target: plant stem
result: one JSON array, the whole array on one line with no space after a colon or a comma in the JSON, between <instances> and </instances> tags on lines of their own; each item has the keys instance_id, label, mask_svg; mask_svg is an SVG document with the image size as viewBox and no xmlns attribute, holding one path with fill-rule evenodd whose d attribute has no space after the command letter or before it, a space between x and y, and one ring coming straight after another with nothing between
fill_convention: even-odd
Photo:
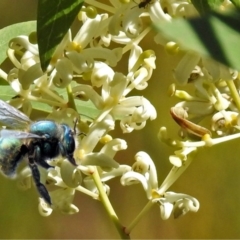
<instances>
[{"instance_id":1,"label":"plant stem","mask_svg":"<svg viewBox=\"0 0 240 240\"><path fill-rule=\"evenodd\" d=\"M8 81L7 80L7 76L8 76L0 67L0 77L6 81L7 83Z\"/></svg>"},{"instance_id":2,"label":"plant stem","mask_svg":"<svg viewBox=\"0 0 240 240\"><path fill-rule=\"evenodd\" d=\"M131 223L128 227L126 227L125 231L126 233L130 233L132 230L137 224L143 216L144 215L148 212L150 208L154 205L152 201L149 201L142 210L137 216Z\"/></svg>"},{"instance_id":3,"label":"plant stem","mask_svg":"<svg viewBox=\"0 0 240 240\"><path fill-rule=\"evenodd\" d=\"M198 153L195 151L197 150L193 151L188 155L188 158L181 167L177 167L173 166L169 173L163 182L158 190L158 194L162 194L167 191L167 190L182 174L188 167L192 161L196 153Z\"/></svg>"},{"instance_id":4,"label":"plant stem","mask_svg":"<svg viewBox=\"0 0 240 240\"><path fill-rule=\"evenodd\" d=\"M229 90L230 88L231 94L231 95L239 111L240 111L240 98L235 85L233 81L234 80L227 80L226 82L228 86Z\"/></svg>"},{"instance_id":5,"label":"plant stem","mask_svg":"<svg viewBox=\"0 0 240 240\"><path fill-rule=\"evenodd\" d=\"M67 104L66 103L64 99L63 99L51 90L48 88L39 86L40 90L47 94L57 101L63 105Z\"/></svg>"},{"instance_id":6,"label":"plant stem","mask_svg":"<svg viewBox=\"0 0 240 240\"><path fill-rule=\"evenodd\" d=\"M95 170L93 172L92 176L97 188L98 188L99 194L100 199L103 204L104 207L114 224L118 232L122 239L130 239L130 237L129 235L125 233L124 228L121 224L113 208L105 191L96 167L95 166Z\"/></svg>"},{"instance_id":7,"label":"plant stem","mask_svg":"<svg viewBox=\"0 0 240 240\"><path fill-rule=\"evenodd\" d=\"M77 113L77 111L74 99L72 92L72 88L70 84L67 86L68 101L68 107L74 109Z\"/></svg>"}]
</instances>

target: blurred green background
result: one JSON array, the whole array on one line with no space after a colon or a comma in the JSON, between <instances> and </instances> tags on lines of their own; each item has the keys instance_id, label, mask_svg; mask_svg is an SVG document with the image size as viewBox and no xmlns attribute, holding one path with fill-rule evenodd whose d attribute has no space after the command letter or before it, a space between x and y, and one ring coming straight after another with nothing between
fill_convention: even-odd
<instances>
[{"instance_id":1,"label":"blurred green background","mask_svg":"<svg viewBox=\"0 0 240 240\"><path fill-rule=\"evenodd\" d=\"M188 169L175 184L171 187L171 191L186 193L195 197L200 201L200 210L196 213L190 213L178 219L171 219L164 221L160 218L160 211L157 205L153 207L131 233L132 239L145 239L176 238L180 239L201 238L240 238L240 162L240 156L239 139L229 143L212 148L205 148L200 151ZM76 194L74 203L79 207L79 213L74 215L64 215L55 211L50 217L45 218L39 215L37 207L38 203L38 195L34 188L24 192L18 189L17 182L7 179L0 175L0 239L35 239L46 238L51 239L55 238L68 239L82 238L89 239L95 238L102 239L119 237L112 223L106 214L100 202L94 200L80 193ZM167 96L168 87L173 81L171 72L179 60L166 54L161 46L156 46L155 50L157 57L157 70L155 70L152 78L149 82L149 87L143 92L137 92L136 94L145 96L156 107L158 114L157 120L148 123L144 130L124 135L117 131L113 132L113 137L119 137L125 139L128 144L128 150L117 153L117 160L122 164L132 164L134 155L139 151L146 151L155 162L158 170L159 184L163 181L171 168L168 157L174 150L157 140L157 133L160 126L167 126L171 133L175 136L179 128L170 117L169 110L177 101ZM122 223L127 226L147 202L146 197L140 185L135 185L128 187L122 187L119 182L119 178L109 183L111 190L110 199ZM0 0L0 28L16 23L36 19L36 13L37 1L29 0L16 1ZM144 50L152 48L152 36L150 33L142 44ZM126 61L123 60L118 71L126 72Z\"/></svg>"}]
</instances>

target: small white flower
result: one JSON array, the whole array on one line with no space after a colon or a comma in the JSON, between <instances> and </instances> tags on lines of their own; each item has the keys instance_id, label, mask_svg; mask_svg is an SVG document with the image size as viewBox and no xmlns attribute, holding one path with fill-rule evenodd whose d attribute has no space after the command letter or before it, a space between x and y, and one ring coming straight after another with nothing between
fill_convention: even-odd
<instances>
[{"instance_id":1,"label":"small white flower","mask_svg":"<svg viewBox=\"0 0 240 240\"><path fill-rule=\"evenodd\" d=\"M82 49L86 48L88 44L92 41L94 37L99 35L100 33L101 35L101 21L105 18L104 14L102 15L96 15L96 17L92 19L93 18L87 18L87 17L84 19L82 27L80 29L72 41L80 45L80 49Z\"/></svg>"},{"instance_id":2,"label":"small white flower","mask_svg":"<svg viewBox=\"0 0 240 240\"><path fill-rule=\"evenodd\" d=\"M160 206L160 210L162 219L165 220L169 218L172 213L173 213L175 218L177 218L182 215L185 215L188 211L197 212L200 206L198 200L186 194L177 193L171 192L165 192L162 197L156 198L152 200L154 203L158 203Z\"/></svg>"},{"instance_id":3,"label":"small white flower","mask_svg":"<svg viewBox=\"0 0 240 240\"><path fill-rule=\"evenodd\" d=\"M80 154L79 158L82 159L82 157L86 154L91 153L95 150L94 149L102 137L108 133L110 131L114 129L115 125L113 118L112 119L111 115L106 115L108 116L101 121L91 125L89 131L85 137L81 140L81 144L79 149L78 150L82 152L83 156Z\"/></svg>"},{"instance_id":4,"label":"small white flower","mask_svg":"<svg viewBox=\"0 0 240 240\"><path fill-rule=\"evenodd\" d=\"M65 58L61 58L63 59L59 59L56 64L56 73L54 77L53 78L53 82L56 86L60 88L64 88L68 86L72 80L73 76L73 68L71 63L69 59Z\"/></svg>"},{"instance_id":5,"label":"small white flower","mask_svg":"<svg viewBox=\"0 0 240 240\"><path fill-rule=\"evenodd\" d=\"M38 208L40 215L45 216L43 217L47 217L50 216L53 210L42 198L39 198L39 203Z\"/></svg>"},{"instance_id":6,"label":"small white flower","mask_svg":"<svg viewBox=\"0 0 240 240\"><path fill-rule=\"evenodd\" d=\"M161 21L170 22L172 18L169 14L164 12L163 8L160 3L159 1L155 1L151 4L149 4L149 14L152 21L153 22L157 23Z\"/></svg>"},{"instance_id":7,"label":"small white flower","mask_svg":"<svg viewBox=\"0 0 240 240\"><path fill-rule=\"evenodd\" d=\"M178 171L179 168L174 167L160 187L158 187L157 172L154 163L148 154L144 152L140 152L135 155L136 162L132 165L132 170L127 171L121 178L121 184L125 186L134 184L141 183L146 194L148 199L154 203L158 203L160 205L161 217L165 220L169 218L172 213L174 213L174 216L177 217L186 213L190 211L196 212L199 208L199 202L194 198L189 195L171 192L166 192L167 188L181 175L182 171Z\"/></svg>"},{"instance_id":8,"label":"small white flower","mask_svg":"<svg viewBox=\"0 0 240 240\"><path fill-rule=\"evenodd\" d=\"M190 76L195 67L199 62L200 60L200 56L199 54L194 52L188 51L186 53L178 64L179 65L175 68L173 73L175 78L178 82L179 84L184 85L188 83Z\"/></svg>"},{"instance_id":9,"label":"small white flower","mask_svg":"<svg viewBox=\"0 0 240 240\"><path fill-rule=\"evenodd\" d=\"M74 214L78 212L80 210L73 204L72 203L74 197L75 191L76 190L69 188L63 188L55 190L51 192L50 191L50 195L52 200L53 205L53 209L59 209L61 212L69 214Z\"/></svg>"},{"instance_id":10,"label":"small white flower","mask_svg":"<svg viewBox=\"0 0 240 240\"><path fill-rule=\"evenodd\" d=\"M220 111L222 112L218 112L212 116L212 130L214 131L220 136L228 135L233 133L237 130L235 129L239 129L239 123L237 122L239 118L239 114L237 112L229 111Z\"/></svg>"},{"instance_id":11,"label":"small white flower","mask_svg":"<svg viewBox=\"0 0 240 240\"><path fill-rule=\"evenodd\" d=\"M132 167L132 171L127 172L122 176L121 180L121 184L124 185L129 185L139 183L141 183L147 195L147 198L150 199L152 198L152 190L157 188L158 185L157 174L155 166L152 160L148 154L144 152L138 152L135 156L135 158L136 162L134 163Z\"/></svg>"}]
</instances>

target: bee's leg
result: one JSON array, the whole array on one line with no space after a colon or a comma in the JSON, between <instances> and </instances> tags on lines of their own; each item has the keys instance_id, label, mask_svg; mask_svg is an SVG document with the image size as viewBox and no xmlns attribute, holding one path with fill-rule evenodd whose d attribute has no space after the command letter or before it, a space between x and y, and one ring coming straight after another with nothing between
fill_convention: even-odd
<instances>
[{"instance_id":1,"label":"bee's leg","mask_svg":"<svg viewBox=\"0 0 240 240\"><path fill-rule=\"evenodd\" d=\"M46 188L40 181L40 174L36 164L34 163L29 163L29 166L32 172L32 175L37 189L41 197L43 197L43 198L47 203L51 205L52 203L51 204L51 199L48 192Z\"/></svg>"},{"instance_id":2,"label":"bee's leg","mask_svg":"<svg viewBox=\"0 0 240 240\"><path fill-rule=\"evenodd\" d=\"M78 166L77 165L73 156L73 154L67 154L65 149L61 143L59 141L58 145L59 145L60 152L62 156L67 158L69 162L73 164L74 166Z\"/></svg>"},{"instance_id":3,"label":"bee's leg","mask_svg":"<svg viewBox=\"0 0 240 240\"><path fill-rule=\"evenodd\" d=\"M53 168L53 166L51 166L45 161L46 160L42 158L41 151L40 147L36 145L34 148L35 149L34 152L34 161L39 165L46 169Z\"/></svg>"},{"instance_id":4,"label":"bee's leg","mask_svg":"<svg viewBox=\"0 0 240 240\"><path fill-rule=\"evenodd\" d=\"M29 158L29 166L32 172L33 179L35 183L37 189L40 195L47 203L51 205L51 199L48 192L46 188L40 181L40 173L34 159L35 155L35 150L31 151L30 151L28 158ZM37 147L36 145L35 148Z\"/></svg>"},{"instance_id":5,"label":"bee's leg","mask_svg":"<svg viewBox=\"0 0 240 240\"><path fill-rule=\"evenodd\" d=\"M51 166L45 161L41 159L39 161L39 159L35 162L37 162L37 164L46 169L53 168L55 167Z\"/></svg>"}]
</instances>

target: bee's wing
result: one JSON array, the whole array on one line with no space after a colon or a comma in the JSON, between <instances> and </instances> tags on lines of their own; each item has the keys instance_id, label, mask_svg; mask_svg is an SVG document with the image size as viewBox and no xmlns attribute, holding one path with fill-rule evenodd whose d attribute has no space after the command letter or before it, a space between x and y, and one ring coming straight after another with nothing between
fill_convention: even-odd
<instances>
[{"instance_id":1,"label":"bee's wing","mask_svg":"<svg viewBox=\"0 0 240 240\"><path fill-rule=\"evenodd\" d=\"M1 139L2 138L17 138L21 139L34 138L44 138L44 137L34 134L26 132L14 130L4 129L3 128L0 132Z\"/></svg>"},{"instance_id":2,"label":"bee's wing","mask_svg":"<svg viewBox=\"0 0 240 240\"><path fill-rule=\"evenodd\" d=\"M31 122L31 120L24 114L15 108L5 102L1 100L0 101L0 123L5 126L12 128L26 128Z\"/></svg>"}]
</instances>

